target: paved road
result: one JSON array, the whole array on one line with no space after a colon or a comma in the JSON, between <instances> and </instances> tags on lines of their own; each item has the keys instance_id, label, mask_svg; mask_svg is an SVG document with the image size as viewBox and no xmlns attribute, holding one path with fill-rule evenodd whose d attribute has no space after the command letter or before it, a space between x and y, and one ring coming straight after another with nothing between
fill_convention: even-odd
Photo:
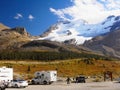
<instances>
[{"instance_id":1,"label":"paved road","mask_svg":"<svg viewBox=\"0 0 120 90\"><path fill-rule=\"evenodd\" d=\"M120 83L110 82L98 82L94 83L96 82L88 83L84 83L74 84L76 83L69 84L69 85L63 82L64 83L55 83L51 85L29 85L28 87L24 88L8 88L5 90L120 90Z\"/></svg>"}]
</instances>

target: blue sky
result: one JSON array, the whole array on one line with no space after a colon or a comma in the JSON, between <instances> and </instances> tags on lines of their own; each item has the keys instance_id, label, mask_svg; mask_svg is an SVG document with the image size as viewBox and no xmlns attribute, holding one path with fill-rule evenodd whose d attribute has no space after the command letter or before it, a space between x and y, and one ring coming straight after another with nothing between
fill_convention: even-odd
<instances>
[{"instance_id":1,"label":"blue sky","mask_svg":"<svg viewBox=\"0 0 120 90\"><path fill-rule=\"evenodd\" d=\"M102 21L106 18L111 15L120 15L120 0L0 0L0 22L12 28L19 26L24 27L26 28L28 32L32 35L39 35L46 31L49 27L57 22L57 21L62 20L67 20L72 22L76 21L81 20L81 19L86 21L89 23L93 24L98 23Z\"/></svg>"},{"instance_id":2,"label":"blue sky","mask_svg":"<svg viewBox=\"0 0 120 90\"><path fill-rule=\"evenodd\" d=\"M50 8L54 8L57 9L67 7L71 4L70 0L0 0L1 1L0 4L0 22L12 28L18 26L25 27L30 34L35 35L39 35L43 33L45 31L52 25L57 22L58 19L56 15L53 14L50 10Z\"/></svg>"}]
</instances>

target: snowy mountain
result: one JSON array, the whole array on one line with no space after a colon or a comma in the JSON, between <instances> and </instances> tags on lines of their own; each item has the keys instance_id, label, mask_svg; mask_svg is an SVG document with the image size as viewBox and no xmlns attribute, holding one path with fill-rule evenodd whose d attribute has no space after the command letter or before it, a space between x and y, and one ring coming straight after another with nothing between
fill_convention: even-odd
<instances>
[{"instance_id":1,"label":"snowy mountain","mask_svg":"<svg viewBox=\"0 0 120 90\"><path fill-rule=\"evenodd\" d=\"M110 16L108 17L102 22L95 24L90 24L83 20L71 21L63 21L59 22L56 24L55 24L49 28L46 32L42 34L40 38L36 39L39 40L48 40L61 42L72 41L70 40L74 41L74 44L80 44L84 43L85 40L89 40L94 37L100 35L107 33L113 30L119 29L120 27L120 16Z\"/></svg>"}]
</instances>

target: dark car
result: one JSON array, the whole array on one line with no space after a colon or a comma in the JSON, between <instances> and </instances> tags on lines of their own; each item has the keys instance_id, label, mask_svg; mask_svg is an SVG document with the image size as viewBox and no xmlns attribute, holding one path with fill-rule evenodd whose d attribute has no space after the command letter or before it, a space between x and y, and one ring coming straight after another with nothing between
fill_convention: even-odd
<instances>
[{"instance_id":1,"label":"dark car","mask_svg":"<svg viewBox=\"0 0 120 90\"><path fill-rule=\"evenodd\" d=\"M76 83L85 83L86 81L85 82L85 77L83 76L78 76L80 77L76 77Z\"/></svg>"}]
</instances>

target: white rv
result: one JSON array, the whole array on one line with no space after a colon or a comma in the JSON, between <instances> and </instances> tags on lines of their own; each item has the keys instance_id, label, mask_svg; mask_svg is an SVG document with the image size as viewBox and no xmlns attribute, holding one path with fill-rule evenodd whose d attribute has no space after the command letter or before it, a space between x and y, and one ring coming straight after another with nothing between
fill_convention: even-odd
<instances>
[{"instance_id":1,"label":"white rv","mask_svg":"<svg viewBox=\"0 0 120 90\"><path fill-rule=\"evenodd\" d=\"M55 81L57 81L57 71L39 71L35 72L34 76L36 76L32 79L31 83L32 81L32 84L50 84Z\"/></svg>"},{"instance_id":2,"label":"white rv","mask_svg":"<svg viewBox=\"0 0 120 90\"><path fill-rule=\"evenodd\" d=\"M13 68L9 68L4 67L0 68L0 81L8 82L9 80L9 83L12 79L13 81Z\"/></svg>"}]
</instances>

